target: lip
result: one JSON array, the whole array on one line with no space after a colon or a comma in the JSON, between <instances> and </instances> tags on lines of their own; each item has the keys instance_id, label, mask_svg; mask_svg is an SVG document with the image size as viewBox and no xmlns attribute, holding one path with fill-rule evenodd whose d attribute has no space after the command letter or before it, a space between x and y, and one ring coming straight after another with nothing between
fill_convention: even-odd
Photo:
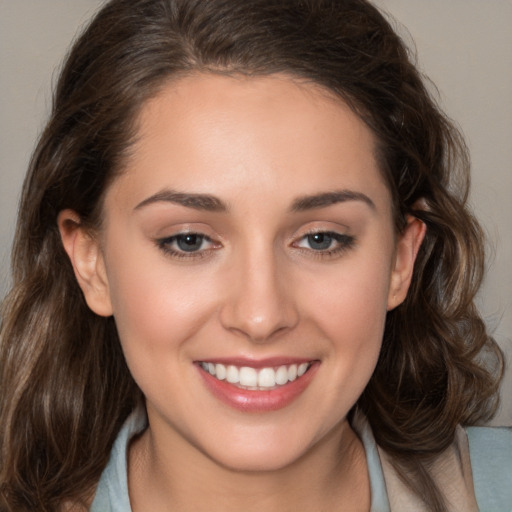
<instances>
[{"instance_id":1,"label":"lip","mask_svg":"<svg viewBox=\"0 0 512 512\"><path fill-rule=\"evenodd\" d=\"M225 404L235 409L245 412L259 413L279 410L289 405L304 392L314 377L320 365L318 360L282 358L271 358L263 360L231 359L208 359L209 362L240 366L246 366L257 368L296 364L311 362L311 366L306 373L299 378L275 389L265 390L249 390L240 388L225 381L219 380L205 371L197 364L197 369L207 388L215 397Z\"/></svg>"},{"instance_id":2,"label":"lip","mask_svg":"<svg viewBox=\"0 0 512 512\"><path fill-rule=\"evenodd\" d=\"M280 357L274 357L262 359L255 359L240 357L236 358L213 358L204 359L205 362L218 363L226 365L232 365L240 367L244 366L259 369L266 367L278 367L284 365L307 363L313 362L313 360L304 358Z\"/></svg>"}]
</instances>

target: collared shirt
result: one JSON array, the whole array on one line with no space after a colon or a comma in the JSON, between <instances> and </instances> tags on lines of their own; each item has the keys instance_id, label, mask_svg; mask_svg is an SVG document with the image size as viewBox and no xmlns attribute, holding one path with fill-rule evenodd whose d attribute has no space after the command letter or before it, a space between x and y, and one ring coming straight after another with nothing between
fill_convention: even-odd
<instances>
[{"instance_id":1,"label":"collared shirt","mask_svg":"<svg viewBox=\"0 0 512 512\"><path fill-rule=\"evenodd\" d=\"M512 512L512 428L494 428L472 427L465 430L459 427L454 444L441 454L433 466L436 473L436 481L451 501L449 510L456 510L488 512ZM352 427L360 438L364 447L369 475L371 494L371 512L405 512L426 510L425 506L408 489L397 476L387 455L377 446L369 424L362 414L356 414L352 422ZM110 458L98 484L95 497L91 507L91 512L132 512L129 499L127 476L127 451L131 439L147 427L147 420L143 411L136 411L125 422L114 444Z\"/></svg>"}]
</instances>

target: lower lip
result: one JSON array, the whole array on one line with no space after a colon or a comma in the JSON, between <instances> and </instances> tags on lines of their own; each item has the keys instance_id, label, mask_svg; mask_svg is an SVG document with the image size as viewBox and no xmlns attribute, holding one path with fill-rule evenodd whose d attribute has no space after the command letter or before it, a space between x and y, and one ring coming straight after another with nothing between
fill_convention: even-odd
<instances>
[{"instance_id":1,"label":"lower lip","mask_svg":"<svg viewBox=\"0 0 512 512\"><path fill-rule=\"evenodd\" d=\"M234 408L244 412L267 412L279 410L287 406L291 403L303 393L312 380L319 366L319 362L314 362L307 372L303 375L295 380L277 388L269 390L248 390L239 388L225 381L221 381L206 372L198 366L198 370L207 387L214 396L224 403Z\"/></svg>"}]
</instances>

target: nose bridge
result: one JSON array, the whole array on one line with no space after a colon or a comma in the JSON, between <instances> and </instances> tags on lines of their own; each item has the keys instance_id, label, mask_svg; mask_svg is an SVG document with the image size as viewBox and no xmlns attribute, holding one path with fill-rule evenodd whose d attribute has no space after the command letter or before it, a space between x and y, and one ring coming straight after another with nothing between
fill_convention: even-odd
<instances>
[{"instance_id":1,"label":"nose bridge","mask_svg":"<svg viewBox=\"0 0 512 512\"><path fill-rule=\"evenodd\" d=\"M252 244L239 254L231 269L231 283L232 291L223 307L221 319L225 328L242 334L255 342L264 342L277 333L293 327L297 323L298 315L292 294L285 284L286 276L282 260L271 245L261 242Z\"/></svg>"}]
</instances>

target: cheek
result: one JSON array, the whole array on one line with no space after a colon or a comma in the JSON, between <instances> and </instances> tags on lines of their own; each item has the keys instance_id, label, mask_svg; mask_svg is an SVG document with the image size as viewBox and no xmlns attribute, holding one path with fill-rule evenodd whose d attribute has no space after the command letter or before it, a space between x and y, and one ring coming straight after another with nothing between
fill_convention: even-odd
<instances>
[{"instance_id":1,"label":"cheek","mask_svg":"<svg viewBox=\"0 0 512 512\"><path fill-rule=\"evenodd\" d=\"M192 279L183 275L183 270L179 274L169 271L168 265L142 265L140 259L134 262L133 271L118 271L112 278L114 284L111 294L115 320L126 362L134 379L147 397L161 397L161 389L166 389L172 382L172 389L166 396L189 393L186 384L187 380L182 378L184 369L190 371L189 361L201 337L197 335L199 330L204 329L215 311L210 286L200 279Z\"/></svg>"},{"instance_id":2,"label":"cheek","mask_svg":"<svg viewBox=\"0 0 512 512\"><path fill-rule=\"evenodd\" d=\"M373 261L367 264L362 259L335 270L329 277L322 280L316 280L315 286L310 286L309 293L306 295L310 310L314 310L323 320L319 323L340 333L349 332L358 339L358 331L364 339L366 333L382 331L387 309L387 301L390 279L389 264L385 261Z\"/></svg>"},{"instance_id":3,"label":"cheek","mask_svg":"<svg viewBox=\"0 0 512 512\"><path fill-rule=\"evenodd\" d=\"M309 294L303 294L307 303L303 309L311 314L311 321L321 328L323 337L330 341L332 362L339 374L350 378L349 386L353 386L356 394L362 392L374 369L380 350L387 312L387 301L390 278L391 257L392 249L381 251L379 258L372 252L358 254L354 257L347 258L346 262L335 269L329 275L317 280L310 280L314 285L309 287Z\"/></svg>"},{"instance_id":4,"label":"cheek","mask_svg":"<svg viewBox=\"0 0 512 512\"><path fill-rule=\"evenodd\" d=\"M123 257L119 254L111 260L117 262L109 270L109 285L115 320L123 347L128 358L131 351L155 350L159 349L174 348L184 340L190 338L199 327L202 319L209 315L214 308L213 300L214 294L211 290L212 285L200 275L182 267L171 266L162 255L158 254L152 248L148 251L129 252Z\"/></svg>"},{"instance_id":5,"label":"cheek","mask_svg":"<svg viewBox=\"0 0 512 512\"><path fill-rule=\"evenodd\" d=\"M326 338L330 340L332 352L330 354L334 363L343 374L361 378L361 384L353 383L357 386L364 386L372 373L380 351L386 316L386 307L385 294L362 286L358 289L342 290L328 294L328 296L318 297L316 302L317 324L321 327Z\"/></svg>"},{"instance_id":6,"label":"cheek","mask_svg":"<svg viewBox=\"0 0 512 512\"><path fill-rule=\"evenodd\" d=\"M340 415L344 417L360 397L367 385L375 369L381 349L383 332L386 318L385 295L382 291L378 292L371 287L358 283L361 287L348 291L344 290L330 295L330 301L326 296L322 311L322 321L318 323L324 326L324 334L329 339L331 348L324 362L329 365L330 378L325 386L325 393L334 398L333 402L336 404L331 413L334 422Z\"/></svg>"}]
</instances>

